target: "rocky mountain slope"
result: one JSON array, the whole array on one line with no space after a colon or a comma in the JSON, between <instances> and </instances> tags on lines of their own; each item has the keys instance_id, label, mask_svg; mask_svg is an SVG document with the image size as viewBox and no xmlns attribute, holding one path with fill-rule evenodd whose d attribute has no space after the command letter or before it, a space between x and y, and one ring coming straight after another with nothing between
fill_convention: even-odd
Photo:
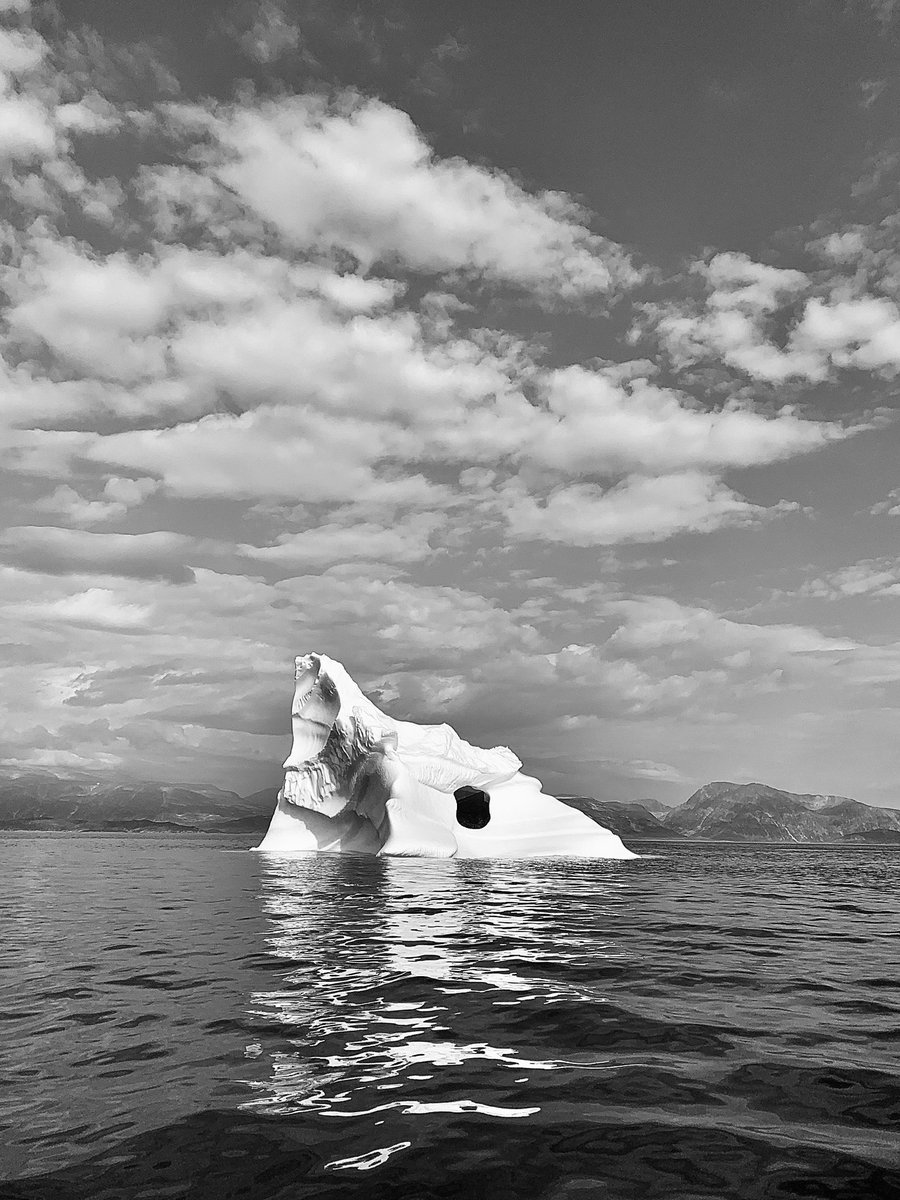
<instances>
[{"instance_id":1,"label":"rocky mountain slope","mask_svg":"<svg viewBox=\"0 0 900 1200\"><path fill-rule=\"evenodd\" d=\"M675 802L668 802L653 798L640 798L636 800L627 802L631 804L638 805L647 810L658 817L669 812L676 806Z\"/></svg>"},{"instance_id":2,"label":"rocky mountain slope","mask_svg":"<svg viewBox=\"0 0 900 1200\"><path fill-rule=\"evenodd\" d=\"M676 830L670 829L641 802L621 802L603 801L588 797L563 796L558 798L564 803L584 813L625 840L632 839L674 839L683 836Z\"/></svg>"},{"instance_id":3,"label":"rocky mountain slope","mask_svg":"<svg viewBox=\"0 0 900 1200\"><path fill-rule=\"evenodd\" d=\"M7 772L0 776L0 828L12 829L111 830L163 829L180 830L264 830L275 805L268 792L244 798L236 793L213 787L189 788L150 782L111 782L85 776L61 777L46 771Z\"/></svg>"},{"instance_id":4,"label":"rocky mountain slope","mask_svg":"<svg viewBox=\"0 0 900 1200\"><path fill-rule=\"evenodd\" d=\"M869 806L849 798L829 795L795 794L757 783L743 784L716 782L703 786L681 805L662 817L665 827L685 837L711 840L762 841L821 843L857 839L889 842L900 832L900 810Z\"/></svg>"}]
</instances>

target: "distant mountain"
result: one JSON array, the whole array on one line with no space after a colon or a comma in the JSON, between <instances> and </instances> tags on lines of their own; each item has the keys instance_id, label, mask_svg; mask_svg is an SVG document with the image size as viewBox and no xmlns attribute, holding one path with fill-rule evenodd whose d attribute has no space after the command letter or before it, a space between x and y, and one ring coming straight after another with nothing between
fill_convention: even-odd
<instances>
[{"instance_id":1,"label":"distant mountain","mask_svg":"<svg viewBox=\"0 0 900 1200\"><path fill-rule=\"evenodd\" d=\"M871 844L892 845L900 845L900 829L879 829L877 830L869 830L847 835L847 841Z\"/></svg>"},{"instance_id":2,"label":"distant mountain","mask_svg":"<svg viewBox=\"0 0 900 1200\"><path fill-rule=\"evenodd\" d=\"M242 802L257 811L265 812L269 819L275 809L279 788L273 787L260 790L242 798Z\"/></svg>"},{"instance_id":3,"label":"distant mountain","mask_svg":"<svg viewBox=\"0 0 900 1200\"><path fill-rule=\"evenodd\" d=\"M258 829L264 832L274 807L274 793L264 792L243 798L236 793L210 786L186 787L151 782L123 783L82 776L62 777L44 770L0 773L0 828L10 829L113 830L182 830L254 832Z\"/></svg>"},{"instance_id":4,"label":"distant mountain","mask_svg":"<svg viewBox=\"0 0 900 1200\"><path fill-rule=\"evenodd\" d=\"M650 812L658 816L670 812L675 805L655 798L641 798L637 800L626 802L627 803L638 805L646 809Z\"/></svg>"},{"instance_id":5,"label":"distant mountain","mask_svg":"<svg viewBox=\"0 0 900 1200\"><path fill-rule=\"evenodd\" d=\"M625 840L688 838L715 841L883 844L900 845L900 810L872 807L846 797L791 793L758 783L741 784L718 782L705 785L675 809L656 801L615 802L575 796L560 797L561 801L615 832ZM0 770L0 829L43 830L145 831L164 832L195 831L243 833L250 837L263 836L275 806L277 791L273 787L245 796L211 786L184 787L154 782L116 782L82 774L62 776L46 771Z\"/></svg>"},{"instance_id":6,"label":"distant mountain","mask_svg":"<svg viewBox=\"0 0 900 1200\"><path fill-rule=\"evenodd\" d=\"M569 806L577 809L625 840L639 838L668 839L679 838L681 834L665 825L645 807L644 803L603 801L588 797L561 796L560 800Z\"/></svg>"},{"instance_id":7,"label":"distant mountain","mask_svg":"<svg viewBox=\"0 0 900 1200\"><path fill-rule=\"evenodd\" d=\"M703 786L681 805L662 817L665 828L689 838L715 840L823 843L852 839L893 841L895 833L900 834L900 810L873 807L846 797L790 793L758 783L742 784L715 782Z\"/></svg>"},{"instance_id":8,"label":"distant mountain","mask_svg":"<svg viewBox=\"0 0 900 1200\"><path fill-rule=\"evenodd\" d=\"M84 775L62 777L47 771L0 772L0 829L41 830L143 831L166 832L191 831L264 833L276 804L277 788L264 789L246 797L214 787L199 786L190 788L151 782L110 782ZM585 797L570 797L564 801L624 837L676 838L678 832L667 830L642 804L618 804Z\"/></svg>"}]
</instances>

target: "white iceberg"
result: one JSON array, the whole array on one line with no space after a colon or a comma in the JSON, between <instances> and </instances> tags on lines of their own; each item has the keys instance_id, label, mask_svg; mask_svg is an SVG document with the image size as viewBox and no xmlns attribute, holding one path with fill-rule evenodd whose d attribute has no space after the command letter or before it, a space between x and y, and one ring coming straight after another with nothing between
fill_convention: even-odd
<instances>
[{"instance_id":1,"label":"white iceberg","mask_svg":"<svg viewBox=\"0 0 900 1200\"><path fill-rule=\"evenodd\" d=\"M466 743L449 725L422 725L390 718L369 701L339 662L313 652L295 659L295 690L292 708L293 741L275 811L259 850L278 853L355 853L387 856L489 858L571 855L600 858L634 858L618 836L541 790L540 782L521 773L521 761L506 747L483 749Z\"/></svg>"}]
</instances>

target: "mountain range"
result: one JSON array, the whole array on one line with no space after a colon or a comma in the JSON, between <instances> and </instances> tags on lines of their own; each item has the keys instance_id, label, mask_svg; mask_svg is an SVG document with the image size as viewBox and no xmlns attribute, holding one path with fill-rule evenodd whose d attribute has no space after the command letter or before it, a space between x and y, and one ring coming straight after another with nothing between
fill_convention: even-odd
<instances>
[{"instance_id":1,"label":"mountain range","mask_svg":"<svg viewBox=\"0 0 900 1200\"><path fill-rule=\"evenodd\" d=\"M680 805L670 807L655 799L623 802L573 796L559 798L620 835L626 842L667 839L815 843L900 844L900 809L874 807L842 796L792 793L758 783L711 782L702 787ZM186 787L152 782L106 780L86 775L59 776L48 771L0 771L0 830L187 831L246 833L250 838L265 831L275 804L276 788L265 789L246 796L211 786Z\"/></svg>"},{"instance_id":2,"label":"mountain range","mask_svg":"<svg viewBox=\"0 0 900 1200\"><path fill-rule=\"evenodd\" d=\"M667 830L687 838L711 840L822 843L848 840L900 842L900 810L870 806L843 796L792 793L757 783L740 784L717 782L703 786L681 805L674 808L662 818Z\"/></svg>"},{"instance_id":3,"label":"mountain range","mask_svg":"<svg viewBox=\"0 0 900 1200\"><path fill-rule=\"evenodd\" d=\"M604 801L590 797L565 796L560 798L565 804L577 809L619 835L625 841L640 839L673 839L681 836L678 832L669 830L661 817L650 811L643 801L633 802Z\"/></svg>"},{"instance_id":4,"label":"mountain range","mask_svg":"<svg viewBox=\"0 0 900 1200\"><path fill-rule=\"evenodd\" d=\"M264 832L274 808L276 789L268 789L246 797L212 786L186 787L154 782L121 782L104 780L84 775L61 777L46 771L25 771L0 774L0 829L126 831L145 829L156 831Z\"/></svg>"}]
</instances>

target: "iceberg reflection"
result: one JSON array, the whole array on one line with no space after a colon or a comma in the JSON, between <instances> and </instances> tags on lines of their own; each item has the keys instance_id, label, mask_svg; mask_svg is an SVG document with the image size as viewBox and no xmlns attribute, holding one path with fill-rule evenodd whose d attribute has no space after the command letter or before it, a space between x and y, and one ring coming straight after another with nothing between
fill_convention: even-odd
<instances>
[{"instance_id":1,"label":"iceberg reflection","mask_svg":"<svg viewBox=\"0 0 900 1200\"><path fill-rule=\"evenodd\" d=\"M623 956L618 941L597 936L596 919L606 905L614 924L628 888L625 880L595 867L585 879L585 894L572 896L572 869L565 871L566 895L551 864L478 861L317 856L265 859L261 865L261 904L270 921L266 952L284 965L278 989L256 992L251 997L251 1015L268 1033L269 1078L248 1081L256 1094L243 1107L276 1115L313 1111L336 1119L385 1116L423 1117L435 1113L479 1113L492 1118L525 1118L541 1110L527 1101L527 1072L571 1067L603 1068L607 1063L577 1048L561 1057L546 1045L536 1052L529 1021L553 1006L583 999L584 987L575 979L561 983L558 961L583 955L585 921L593 923L591 958L607 962ZM335 1165L363 1169L382 1161L380 1149ZM397 1140L384 1153L404 1148Z\"/></svg>"}]
</instances>

